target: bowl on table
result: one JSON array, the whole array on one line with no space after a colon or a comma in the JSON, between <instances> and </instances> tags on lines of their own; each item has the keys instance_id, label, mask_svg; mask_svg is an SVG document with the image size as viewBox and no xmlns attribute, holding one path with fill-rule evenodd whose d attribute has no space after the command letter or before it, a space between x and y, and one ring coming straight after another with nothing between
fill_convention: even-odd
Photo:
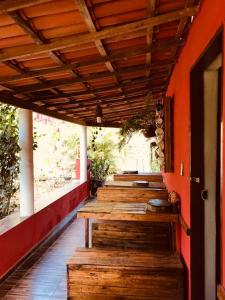
<instances>
[{"instance_id":1,"label":"bowl on table","mask_svg":"<svg viewBox=\"0 0 225 300\"><path fill-rule=\"evenodd\" d=\"M149 182L147 181L133 181L132 184L133 186L144 187L149 187Z\"/></svg>"},{"instance_id":2,"label":"bowl on table","mask_svg":"<svg viewBox=\"0 0 225 300\"><path fill-rule=\"evenodd\" d=\"M171 212L173 206L172 203L166 200L162 199L152 199L148 201L147 205L147 209L152 212Z\"/></svg>"}]
</instances>

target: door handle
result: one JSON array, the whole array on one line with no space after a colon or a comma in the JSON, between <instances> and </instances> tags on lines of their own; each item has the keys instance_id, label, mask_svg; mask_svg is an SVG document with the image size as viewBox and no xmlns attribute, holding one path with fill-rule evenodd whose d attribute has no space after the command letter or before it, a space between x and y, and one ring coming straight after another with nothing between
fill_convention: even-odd
<instances>
[{"instance_id":1,"label":"door handle","mask_svg":"<svg viewBox=\"0 0 225 300\"><path fill-rule=\"evenodd\" d=\"M208 199L208 190L205 190L205 189L201 191L201 199L205 201L206 200Z\"/></svg>"}]
</instances>

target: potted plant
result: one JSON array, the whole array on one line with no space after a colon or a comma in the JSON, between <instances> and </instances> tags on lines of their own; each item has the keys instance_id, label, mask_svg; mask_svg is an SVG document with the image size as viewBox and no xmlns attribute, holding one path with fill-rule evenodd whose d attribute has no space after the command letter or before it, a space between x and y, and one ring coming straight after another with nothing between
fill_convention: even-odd
<instances>
[{"instance_id":1,"label":"potted plant","mask_svg":"<svg viewBox=\"0 0 225 300\"><path fill-rule=\"evenodd\" d=\"M95 197L97 190L97 188L103 186L105 181L108 176L116 172L114 157L113 149L115 149L113 140L109 137L100 135L102 134L99 133L103 130L98 129L94 129L94 131L91 136L91 144L89 148L88 154L90 161L90 166L91 194Z\"/></svg>"},{"instance_id":2,"label":"potted plant","mask_svg":"<svg viewBox=\"0 0 225 300\"><path fill-rule=\"evenodd\" d=\"M91 193L94 197L95 196L98 188L103 186L107 177L111 172L110 171L110 162L103 157L95 156L95 157L91 159L90 169L91 185Z\"/></svg>"},{"instance_id":3,"label":"potted plant","mask_svg":"<svg viewBox=\"0 0 225 300\"><path fill-rule=\"evenodd\" d=\"M136 133L141 132L146 138L150 138L155 136L155 132L156 128L152 112L146 111L141 114L130 119L125 122L124 123L120 131L120 135L121 137L119 145L119 149L122 149L129 141L135 132Z\"/></svg>"}]
</instances>

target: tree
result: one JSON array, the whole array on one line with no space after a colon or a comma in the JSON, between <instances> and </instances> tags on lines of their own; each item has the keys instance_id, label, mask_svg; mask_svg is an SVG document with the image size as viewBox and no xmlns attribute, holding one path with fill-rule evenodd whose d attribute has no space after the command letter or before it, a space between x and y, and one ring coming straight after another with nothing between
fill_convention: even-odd
<instances>
[{"instance_id":1,"label":"tree","mask_svg":"<svg viewBox=\"0 0 225 300\"><path fill-rule=\"evenodd\" d=\"M11 209L11 202L12 198L18 189L18 185L19 163L19 156L20 148L18 144L18 121L16 108L5 104L1 104L0 107L0 218L1 218L9 214Z\"/></svg>"}]
</instances>

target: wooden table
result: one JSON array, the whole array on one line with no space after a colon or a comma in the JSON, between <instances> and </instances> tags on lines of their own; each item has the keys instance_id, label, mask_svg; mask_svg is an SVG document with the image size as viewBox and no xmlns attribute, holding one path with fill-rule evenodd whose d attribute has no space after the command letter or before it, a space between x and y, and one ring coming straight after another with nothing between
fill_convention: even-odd
<instances>
[{"instance_id":1,"label":"wooden table","mask_svg":"<svg viewBox=\"0 0 225 300\"><path fill-rule=\"evenodd\" d=\"M135 185L134 186L133 181L106 181L104 186L109 187L119 187L130 188L128 187L137 188L141 188L162 189L166 189L165 184L162 182L149 182L147 187L141 186Z\"/></svg>"},{"instance_id":2,"label":"wooden table","mask_svg":"<svg viewBox=\"0 0 225 300\"><path fill-rule=\"evenodd\" d=\"M102 202L92 202L87 204L78 210L77 217L85 219L85 246L89 247L89 218L101 220L121 221L154 222L167 222L175 224L175 223L179 223L179 214L175 213L152 213L147 210L147 204L143 203L132 203L112 202L108 203Z\"/></svg>"},{"instance_id":3,"label":"wooden table","mask_svg":"<svg viewBox=\"0 0 225 300\"><path fill-rule=\"evenodd\" d=\"M117 181L117 180L122 181L130 181L143 180L153 182L151 181L158 182L162 182L163 180L162 174L160 173L139 173L137 174L114 174L114 180Z\"/></svg>"}]
</instances>

